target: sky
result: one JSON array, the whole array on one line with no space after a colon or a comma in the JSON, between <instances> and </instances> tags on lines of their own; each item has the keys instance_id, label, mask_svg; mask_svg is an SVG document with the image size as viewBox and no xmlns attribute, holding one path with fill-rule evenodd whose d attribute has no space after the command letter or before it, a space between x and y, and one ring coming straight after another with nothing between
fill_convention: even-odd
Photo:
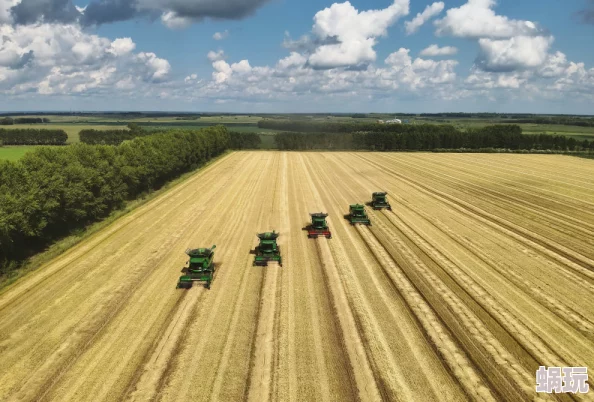
<instances>
[{"instance_id":1,"label":"sky","mask_svg":"<svg viewBox=\"0 0 594 402\"><path fill-rule=\"evenodd\" d=\"M471 112L594 114L594 0L355 0L343 2L301 0L0 0L0 111L101 111L105 110L268 113L353 112L412 113Z\"/></svg>"}]
</instances>

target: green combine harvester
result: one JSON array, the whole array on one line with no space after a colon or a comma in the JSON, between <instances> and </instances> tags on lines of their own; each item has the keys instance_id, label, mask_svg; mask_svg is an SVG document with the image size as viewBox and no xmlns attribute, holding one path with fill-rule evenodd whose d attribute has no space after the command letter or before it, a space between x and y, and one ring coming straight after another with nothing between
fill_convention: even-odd
<instances>
[{"instance_id":1,"label":"green combine harvester","mask_svg":"<svg viewBox=\"0 0 594 402\"><path fill-rule=\"evenodd\" d=\"M318 236L324 236L330 240L331 236L332 236L326 221L327 213L318 213L310 213L311 219L311 224L302 229L307 230L308 234L308 238L318 238Z\"/></svg>"},{"instance_id":2,"label":"green combine harvester","mask_svg":"<svg viewBox=\"0 0 594 402\"><path fill-rule=\"evenodd\" d=\"M277 244L277 239L280 233L272 232L268 232L257 234L259 241L259 245L255 249L253 253L255 256L253 263L254 266L267 266L269 261L277 261L282 268L282 259L279 246Z\"/></svg>"},{"instance_id":3,"label":"green combine harvester","mask_svg":"<svg viewBox=\"0 0 594 402\"><path fill-rule=\"evenodd\" d=\"M354 204L349 206L349 214L344 217L349 220L350 224L353 225L359 223L367 225L372 225L365 210L364 205L358 204Z\"/></svg>"},{"instance_id":4,"label":"green combine harvester","mask_svg":"<svg viewBox=\"0 0 594 402\"><path fill-rule=\"evenodd\" d=\"M385 209L392 210L391 206L387 200L386 195L387 197L387 192L375 192L373 193L372 194L372 201L370 204L374 210L378 210Z\"/></svg>"},{"instance_id":5,"label":"green combine harvester","mask_svg":"<svg viewBox=\"0 0 594 402\"><path fill-rule=\"evenodd\" d=\"M186 270L186 275L180 276L177 288L183 288L187 289L192 287L193 282L204 282L207 289L210 289L210 285L212 281L215 270L215 266L213 261L215 245L210 248L187 249L186 253L190 258L188 262L189 266Z\"/></svg>"}]
</instances>

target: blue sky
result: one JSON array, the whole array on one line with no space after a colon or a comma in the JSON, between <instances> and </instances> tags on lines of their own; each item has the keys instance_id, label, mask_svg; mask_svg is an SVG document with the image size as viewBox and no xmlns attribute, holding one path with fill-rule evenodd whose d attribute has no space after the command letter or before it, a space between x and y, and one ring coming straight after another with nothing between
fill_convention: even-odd
<instances>
[{"instance_id":1,"label":"blue sky","mask_svg":"<svg viewBox=\"0 0 594 402\"><path fill-rule=\"evenodd\" d=\"M586 21L580 12L594 5L586 0L513 1L509 0L456 0L439 2L407 0L332 1L246 0L242 11L225 0L141 0L125 16L120 9L110 9L113 0L98 0L108 12L96 13L79 0L74 3L81 11L56 12L57 0L14 0L0 15L0 94L0 110L160 110L268 112L349 111L408 112L479 111L594 114L594 54L591 43L594 38L594 21ZM427 8L427 15L416 32L407 32L407 23ZM445 54L420 53L432 44ZM304 47L287 46L305 36ZM224 39L214 40L215 32L223 33ZM45 36L47 46L39 42Z\"/></svg>"}]
</instances>

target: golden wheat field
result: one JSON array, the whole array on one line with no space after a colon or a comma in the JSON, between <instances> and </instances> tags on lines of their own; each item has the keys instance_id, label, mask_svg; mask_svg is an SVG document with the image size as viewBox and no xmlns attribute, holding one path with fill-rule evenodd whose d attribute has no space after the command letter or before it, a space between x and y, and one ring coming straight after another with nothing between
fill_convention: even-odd
<instances>
[{"instance_id":1,"label":"golden wheat field","mask_svg":"<svg viewBox=\"0 0 594 402\"><path fill-rule=\"evenodd\" d=\"M573 395L535 394L535 372L539 366L585 366L594 369L594 161L564 156L485 154L235 152L225 156L152 201L140 207L0 292L0 400L107 401L438 401L594 400L594 392ZM175 289L186 260L185 249L215 245L216 275L210 290L196 285L190 290ZM284 266L253 267L250 251L257 243L256 232L278 230ZM392 211L367 209L372 226L352 226L343 218L350 204L369 202L373 191L387 191ZM327 212L332 238L308 239L303 229L311 212Z\"/></svg>"}]
</instances>

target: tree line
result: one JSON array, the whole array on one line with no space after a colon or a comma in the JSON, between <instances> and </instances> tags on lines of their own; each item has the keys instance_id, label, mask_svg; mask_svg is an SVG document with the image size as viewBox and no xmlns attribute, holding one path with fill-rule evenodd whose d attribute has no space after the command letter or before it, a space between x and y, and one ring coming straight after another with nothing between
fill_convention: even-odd
<instances>
[{"instance_id":1,"label":"tree line","mask_svg":"<svg viewBox=\"0 0 594 402\"><path fill-rule=\"evenodd\" d=\"M257 133L235 132L230 132L230 143L229 147L232 149L259 149L261 145L261 141L260 137Z\"/></svg>"},{"instance_id":2,"label":"tree line","mask_svg":"<svg viewBox=\"0 0 594 402\"><path fill-rule=\"evenodd\" d=\"M135 138L153 134L152 132L139 129L135 130L123 129L101 130L91 129L84 129L79 132L79 138L80 142L91 145L119 145L124 141L131 140Z\"/></svg>"},{"instance_id":3,"label":"tree line","mask_svg":"<svg viewBox=\"0 0 594 402\"><path fill-rule=\"evenodd\" d=\"M152 135L163 130L158 128L145 129L133 123L128 125L128 129L99 130L91 129L80 130L79 134L80 142L91 145L118 145L125 141L144 136ZM234 132L229 132L229 149L259 149L261 142L260 138L257 133Z\"/></svg>"},{"instance_id":4,"label":"tree line","mask_svg":"<svg viewBox=\"0 0 594 402\"><path fill-rule=\"evenodd\" d=\"M35 117L20 117L18 118L7 117L0 119L0 125L4 125L25 124L33 124L48 123L50 122L49 118Z\"/></svg>"},{"instance_id":5,"label":"tree line","mask_svg":"<svg viewBox=\"0 0 594 402\"><path fill-rule=\"evenodd\" d=\"M35 129L25 128L23 129L0 129L0 141L5 145L65 145L68 137L64 130L50 129Z\"/></svg>"},{"instance_id":6,"label":"tree line","mask_svg":"<svg viewBox=\"0 0 594 402\"><path fill-rule=\"evenodd\" d=\"M563 136L542 134L534 135L527 135L522 133L521 127L514 125L496 125L465 131L461 131L452 126L446 125L419 125L415 126L399 126L407 129L397 132L358 132L342 134L338 133L309 133L285 132L277 134L275 138L277 147L282 150L329 149L340 150L361 150L392 151L460 149L476 150L483 149L538 150L581 151L594 151L594 141L585 140L581 141Z\"/></svg>"},{"instance_id":7,"label":"tree line","mask_svg":"<svg viewBox=\"0 0 594 402\"><path fill-rule=\"evenodd\" d=\"M399 133L414 132L420 130L424 132L431 131L442 131L449 128L456 129L452 126L428 124L422 125L392 124L349 122L311 121L299 120L270 120L266 119L258 122L258 128L273 129L281 131L289 131L311 133L343 133L366 132L394 132Z\"/></svg>"},{"instance_id":8,"label":"tree line","mask_svg":"<svg viewBox=\"0 0 594 402\"><path fill-rule=\"evenodd\" d=\"M26 154L16 162L0 161L0 269L8 267L41 249L54 240L107 216L112 211L123 206L124 202L160 187L167 182L202 165L228 148L230 137L225 127L219 126L196 131L176 130L132 139L117 146L84 144L80 143L65 147L40 147Z\"/></svg>"}]
</instances>

